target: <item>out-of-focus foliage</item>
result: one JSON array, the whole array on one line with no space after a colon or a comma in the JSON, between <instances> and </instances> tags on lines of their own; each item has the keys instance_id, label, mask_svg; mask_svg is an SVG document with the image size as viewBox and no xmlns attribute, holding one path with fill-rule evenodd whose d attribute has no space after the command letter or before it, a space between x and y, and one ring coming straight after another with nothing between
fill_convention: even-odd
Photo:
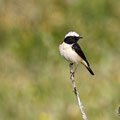
<instances>
[{"instance_id":1,"label":"out-of-focus foliage","mask_svg":"<svg viewBox=\"0 0 120 120\"><path fill-rule=\"evenodd\" d=\"M89 120L119 120L120 116L118 116L118 107L120 104L120 36L120 0L45 0L0 0L0 120L75 120L82 119L78 106L77 101L72 91L72 87L69 75L69 69L68 64L59 54L58 47L64 38L65 34L70 31L75 31L85 38L79 42L88 59L95 74L95 76L91 76L83 66L80 64L75 77L77 87L80 94L80 97Z\"/></svg>"}]
</instances>

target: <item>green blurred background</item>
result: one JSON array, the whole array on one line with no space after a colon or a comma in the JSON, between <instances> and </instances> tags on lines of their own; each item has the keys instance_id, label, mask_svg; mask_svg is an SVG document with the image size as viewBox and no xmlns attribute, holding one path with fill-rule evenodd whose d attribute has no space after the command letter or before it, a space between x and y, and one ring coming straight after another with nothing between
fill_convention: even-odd
<instances>
[{"instance_id":1,"label":"green blurred background","mask_svg":"<svg viewBox=\"0 0 120 120\"><path fill-rule=\"evenodd\" d=\"M79 65L75 78L77 87L86 113L89 120L119 120L120 116L118 116L118 107L120 104L120 0L70 0L0 0L0 120L78 120L82 120L82 118L75 95L74 96L72 85L70 78L68 63L60 56L58 48L59 44L63 41L65 34L71 31L75 31L85 38L79 41L79 43L91 65L91 67L95 73L95 76L91 76L83 65Z\"/></svg>"}]
</instances>

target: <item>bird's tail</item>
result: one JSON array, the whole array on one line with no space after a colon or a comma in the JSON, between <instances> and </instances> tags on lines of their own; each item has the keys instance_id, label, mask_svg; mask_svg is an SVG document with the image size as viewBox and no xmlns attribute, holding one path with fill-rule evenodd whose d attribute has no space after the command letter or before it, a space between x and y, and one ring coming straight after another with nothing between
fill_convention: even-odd
<instances>
[{"instance_id":1,"label":"bird's tail","mask_svg":"<svg viewBox=\"0 0 120 120\"><path fill-rule=\"evenodd\" d=\"M82 61L82 63L88 70L91 74L92 75L94 75L94 73L90 67L89 63L86 61Z\"/></svg>"},{"instance_id":2,"label":"bird's tail","mask_svg":"<svg viewBox=\"0 0 120 120\"><path fill-rule=\"evenodd\" d=\"M86 67L91 74L92 75L94 75L94 73L90 67L91 66L86 66Z\"/></svg>"}]
</instances>

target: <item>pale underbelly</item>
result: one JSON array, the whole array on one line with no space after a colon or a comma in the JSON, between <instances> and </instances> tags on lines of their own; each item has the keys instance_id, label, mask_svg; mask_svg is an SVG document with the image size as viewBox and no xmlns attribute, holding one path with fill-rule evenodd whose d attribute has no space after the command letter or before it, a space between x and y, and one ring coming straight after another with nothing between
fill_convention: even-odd
<instances>
[{"instance_id":1,"label":"pale underbelly","mask_svg":"<svg viewBox=\"0 0 120 120\"><path fill-rule=\"evenodd\" d=\"M67 61L78 64L83 61L82 60L81 58L72 48L64 49L61 47L59 48L61 56L63 56Z\"/></svg>"}]
</instances>

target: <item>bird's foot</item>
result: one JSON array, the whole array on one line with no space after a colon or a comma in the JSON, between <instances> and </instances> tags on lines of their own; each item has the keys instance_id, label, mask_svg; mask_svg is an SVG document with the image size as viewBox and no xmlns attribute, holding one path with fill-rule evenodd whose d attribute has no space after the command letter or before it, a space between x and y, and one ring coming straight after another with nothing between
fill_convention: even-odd
<instances>
[{"instance_id":1,"label":"bird's foot","mask_svg":"<svg viewBox=\"0 0 120 120\"><path fill-rule=\"evenodd\" d=\"M70 72L73 77L74 77L75 72Z\"/></svg>"}]
</instances>

